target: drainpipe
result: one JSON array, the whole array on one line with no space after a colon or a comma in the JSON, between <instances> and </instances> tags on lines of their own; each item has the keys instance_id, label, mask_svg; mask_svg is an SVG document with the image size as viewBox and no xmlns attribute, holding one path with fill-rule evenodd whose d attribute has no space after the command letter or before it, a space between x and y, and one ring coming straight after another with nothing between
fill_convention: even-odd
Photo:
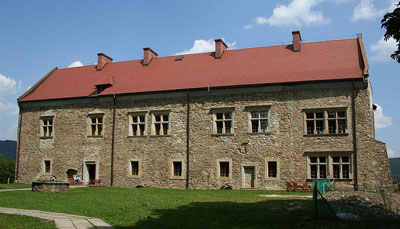
<instances>
[{"instance_id":1,"label":"drainpipe","mask_svg":"<svg viewBox=\"0 0 400 229\"><path fill-rule=\"evenodd\" d=\"M18 143L16 159L15 178L15 181L18 181L19 170L20 152L21 137L22 123L22 108L19 103L18 105L19 105L19 122L18 136L18 140L17 145Z\"/></svg>"},{"instance_id":2,"label":"drainpipe","mask_svg":"<svg viewBox=\"0 0 400 229\"><path fill-rule=\"evenodd\" d=\"M187 92L187 117L186 134L186 154L187 152L186 159L186 180L186 189L189 189L189 164L190 146L190 102L189 89Z\"/></svg>"},{"instance_id":3,"label":"drainpipe","mask_svg":"<svg viewBox=\"0 0 400 229\"><path fill-rule=\"evenodd\" d=\"M357 157L357 132L356 117L356 113L355 92L355 84L353 80L352 85L352 111L353 135L353 142L354 160L354 166L353 164L354 170L354 191L358 191L358 176Z\"/></svg>"},{"instance_id":4,"label":"drainpipe","mask_svg":"<svg viewBox=\"0 0 400 229\"><path fill-rule=\"evenodd\" d=\"M111 152L111 161L110 178L110 186L113 186L113 180L114 182L113 176L114 176L113 172L114 166L114 155L115 131L115 124L116 106L116 102L115 83L114 77L112 77L112 82L114 87L113 102L113 110L112 127L112 135Z\"/></svg>"}]
</instances>

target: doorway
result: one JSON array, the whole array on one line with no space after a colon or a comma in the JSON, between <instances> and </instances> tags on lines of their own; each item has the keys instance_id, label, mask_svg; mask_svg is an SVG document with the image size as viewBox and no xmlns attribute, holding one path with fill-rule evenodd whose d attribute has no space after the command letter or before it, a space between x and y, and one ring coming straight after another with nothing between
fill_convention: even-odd
<instances>
[{"instance_id":1,"label":"doorway","mask_svg":"<svg viewBox=\"0 0 400 229\"><path fill-rule=\"evenodd\" d=\"M98 176L98 169L97 162L95 161L86 161L84 165L84 171L83 180L86 182L90 183L94 182L95 178L96 180Z\"/></svg>"},{"instance_id":2,"label":"doorway","mask_svg":"<svg viewBox=\"0 0 400 229\"><path fill-rule=\"evenodd\" d=\"M247 166L243 167L244 172L243 177L243 188L247 189L251 189L255 188L255 167L253 166Z\"/></svg>"}]
</instances>

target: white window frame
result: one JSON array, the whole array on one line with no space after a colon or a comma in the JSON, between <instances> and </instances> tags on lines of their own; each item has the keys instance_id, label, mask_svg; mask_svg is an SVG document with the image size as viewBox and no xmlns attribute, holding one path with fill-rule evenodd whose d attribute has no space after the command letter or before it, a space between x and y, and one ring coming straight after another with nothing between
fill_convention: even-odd
<instances>
[{"instance_id":1,"label":"white window frame","mask_svg":"<svg viewBox=\"0 0 400 229\"><path fill-rule=\"evenodd\" d=\"M132 137L136 137L147 136L147 131L148 123L147 121L148 117L148 112L143 111L133 112L128 113L129 127L129 131L128 136ZM144 125L143 135L140 134L140 126L143 125ZM136 134L134 134L133 129L133 125L136 125L137 127ZM144 115L144 121L142 122L140 121L140 117L143 117ZM137 117L137 119L139 121L135 122L133 121L134 117Z\"/></svg>"},{"instance_id":2,"label":"white window frame","mask_svg":"<svg viewBox=\"0 0 400 229\"><path fill-rule=\"evenodd\" d=\"M277 158L266 158L265 161L265 180L280 180L280 160ZM269 174L269 167L268 162L276 162L276 177L270 177Z\"/></svg>"},{"instance_id":3,"label":"white window frame","mask_svg":"<svg viewBox=\"0 0 400 229\"><path fill-rule=\"evenodd\" d=\"M102 113L96 113L94 114L89 114L88 117L88 121L87 136L90 137L102 137L104 136L105 128L105 115ZM101 125L102 127L101 134L97 133L99 132L98 127L100 124L101 123L97 121L100 117L102 120ZM95 125L95 135L92 135L92 126ZM93 123L92 120L94 118L96 119L96 123Z\"/></svg>"},{"instance_id":4,"label":"white window frame","mask_svg":"<svg viewBox=\"0 0 400 229\"><path fill-rule=\"evenodd\" d=\"M142 160L140 159L135 158L130 160L129 159L129 163L128 168L129 166L128 173L128 177L139 178L143 177L142 176ZM138 162L138 174L136 175L133 174L133 171L132 162Z\"/></svg>"},{"instance_id":5,"label":"white window frame","mask_svg":"<svg viewBox=\"0 0 400 229\"><path fill-rule=\"evenodd\" d=\"M220 180L231 180L232 178L232 160L230 159L218 159L216 160L217 164L217 172L216 176L217 174L217 179ZM228 175L230 176L227 177L222 177L220 176L221 172L220 163L223 162L228 162L229 164L229 171Z\"/></svg>"},{"instance_id":6,"label":"white window frame","mask_svg":"<svg viewBox=\"0 0 400 229\"><path fill-rule=\"evenodd\" d=\"M234 118L235 120L234 108L214 108L216 109L212 109L212 116L213 126L213 134L216 135L230 135L234 134L234 122L235 124ZM230 133L226 133L226 122L229 122L230 120L231 124ZM217 122L222 122L222 133L218 133L217 126ZM221 112L223 116L222 119L217 119L217 114L221 114ZM230 113L232 118L228 119L225 117L227 113Z\"/></svg>"},{"instance_id":7,"label":"white window frame","mask_svg":"<svg viewBox=\"0 0 400 229\"><path fill-rule=\"evenodd\" d=\"M54 116L41 116L40 119L40 137L43 138L53 138L54 134L55 136L54 127ZM49 130L51 127L51 134L48 133L50 132ZM51 120L51 124L49 123ZM46 127L46 131L44 130Z\"/></svg>"},{"instance_id":8,"label":"white window frame","mask_svg":"<svg viewBox=\"0 0 400 229\"><path fill-rule=\"evenodd\" d=\"M313 135L328 135L343 134L347 134L349 130L348 122L348 118L349 116L347 107L341 107L339 108L334 108L312 109L305 109L303 110L304 116L304 135L312 136ZM329 133L329 120L336 120L336 126L335 133ZM314 132L310 134L308 133L307 128L307 121L312 121L310 120L314 120ZM345 122L345 129L343 133L339 133L338 124L338 120L344 120ZM322 132L317 132L316 127L316 121L322 121L323 126L322 127ZM329 118L327 114L331 112L335 112L336 114L336 118ZM307 113L314 113L314 118L312 119L308 119L307 117ZM337 116L338 112L343 112L345 113L345 117L339 117ZM322 118L316 118L315 112L316 113L322 113Z\"/></svg>"},{"instance_id":9,"label":"white window frame","mask_svg":"<svg viewBox=\"0 0 400 229\"><path fill-rule=\"evenodd\" d=\"M350 152L326 152L322 153L307 153L307 179L311 180L318 179L325 179L344 180L352 180L353 178L353 168L352 164L353 160L353 154ZM333 157L340 157L340 163L340 164L344 164L349 165L349 178L343 178L342 174L341 175L340 173L340 178L334 178L333 169L333 165L338 164L333 162ZM326 167L327 171L327 177L325 178L320 178L320 169L319 164L324 164L328 167ZM317 178L311 178L311 166L312 164L317 165ZM326 163L321 163L319 161L319 157L326 157ZM349 162L343 163L341 161L342 161L342 157L347 157L349 158ZM311 157L317 157L317 163L311 163ZM342 169L341 168L341 173L342 173Z\"/></svg>"},{"instance_id":10,"label":"white window frame","mask_svg":"<svg viewBox=\"0 0 400 229\"><path fill-rule=\"evenodd\" d=\"M270 133L270 111L271 105L261 105L257 106L250 106L246 107L248 118L248 133L255 134L263 134ZM261 120L266 120L267 122L267 130L264 132L261 131ZM257 132L253 132L252 123L253 120L258 120L258 128ZM257 118L253 118L252 116L252 112L258 112L258 116ZM261 117L261 112L265 112L267 113L267 117Z\"/></svg>"},{"instance_id":11,"label":"white window frame","mask_svg":"<svg viewBox=\"0 0 400 229\"><path fill-rule=\"evenodd\" d=\"M170 136L171 134L171 112L169 111L154 111L156 112L152 112L151 116L152 118L152 122L151 135L154 136ZM158 134L156 134L156 124L160 124L160 133ZM165 132L163 124L168 124L168 129L166 135ZM168 115L168 121L165 121L164 118L165 115ZM160 116L160 121L156 121L156 116Z\"/></svg>"},{"instance_id":12,"label":"white window frame","mask_svg":"<svg viewBox=\"0 0 400 229\"><path fill-rule=\"evenodd\" d=\"M176 159L169 159L169 175L170 179L176 179L181 180L185 178L185 176L186 168L184 163L184 159L178 159L174 158ZM181 164L181 176L175 176L174 171L174 162L180 162Z\"/></svg>"}]
</instances>

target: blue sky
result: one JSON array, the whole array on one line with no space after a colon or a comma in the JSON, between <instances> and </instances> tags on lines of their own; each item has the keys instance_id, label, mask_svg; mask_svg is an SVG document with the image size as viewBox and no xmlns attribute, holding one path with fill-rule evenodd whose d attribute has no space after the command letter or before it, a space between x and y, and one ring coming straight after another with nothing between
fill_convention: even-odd
<instances>
[{"instance_id":1,"label":"blue sky","mask_svg":"<svg viewBox=\"0 0 400 229\"><path fill-rule=\"evenodd\" d=\"M187 53L213 51L213 39L222 38L234 49L285 44L291 43L291 30L300 30L304 42L355 38L357 33L362 33L370 64L370 75L373 86L374 102L379 107L375 113L377 139L386 142L390 157L400 156L400 139L397 131L400 127L400 112L399 103L400 65L388 57L397 47L393 40L386 42L382 40L384 32L380 27L380 20L385 13L393 9L397 0L327 0L237 1L96 1L35 1L1 0L0 8L0 139L16 139L18 112L16 98L54 67L66 68L70 66L91 65L97 61L97 53L104 52L116 61L142 59L142 48L149 46L161 56L167 56L179 53Z\"/></svg>"}]
</instances>

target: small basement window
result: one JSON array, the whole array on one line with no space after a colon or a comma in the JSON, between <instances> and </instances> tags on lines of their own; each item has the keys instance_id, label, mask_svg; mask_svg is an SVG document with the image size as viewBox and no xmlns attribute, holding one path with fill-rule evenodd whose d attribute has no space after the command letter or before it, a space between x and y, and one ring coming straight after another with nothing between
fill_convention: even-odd
<instances>
[{"instance_id":1,"label":"small basement window","mask_svg":"<svg viewBox=\"0 0 400 229\"><path fill-rule=\"evenodd\" d=\"M229 177L229 171L230 169L229 162L219 162L220 170L220 177Z\"/></svg>"},{"instance_id":2,"label":"small basement window","mask_svg":"<svg viewBox=\"0 0 400 229\"><path fill-rule=\"evenodd\" d=\"M51 160L44 160L44 172L47 173L51 173Z\"/></svg>"},{"instance_id":3,"label":"small basement window","mask_svg":"<svg viewBox=\"0 0 400 229\"><path fill-rule=\"evenodd\" d=\"M277 162L275 161L269 161L268 164L268 177L271 178L276 178L277 176Z\"/></svg>"},{"instance_id":4,"label":"small basement window","mask_svg":"<svg viewBox=\"0 0 400 229\"><path fill-rule=\"evenodd\" d=\"M182 162L180 161L174 161L173 164L173 173L175 177L179 177L182 176Z\"/></svg>"},{"instance_id":5,"label":"small basement window","mask_svg":"<svg viewBox=\"0 0 400 229\"><path fill-rule=\"evenodd\" d=\"M134 176L138 176L139 174L139 161L131 161L131 175Z\"/></svg>"}]
</instances>

